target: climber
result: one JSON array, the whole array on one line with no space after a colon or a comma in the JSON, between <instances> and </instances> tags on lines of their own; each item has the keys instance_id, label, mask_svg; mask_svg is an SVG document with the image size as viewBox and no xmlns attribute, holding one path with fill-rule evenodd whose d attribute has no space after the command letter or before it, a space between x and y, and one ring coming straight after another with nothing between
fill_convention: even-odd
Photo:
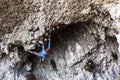
<instances>
[{"instance_id":1,"label":"climber","mask_svg":"<svg viewBox=\"0 0 120 80\"><path fill-rule=\"evenodd\" d=\"M46 53L50 53L51 42L49 37L48 42L48 47L46 49Z\"/></svg>"},{"instance_id":2,"label":"climber","mask_svg":"<svg viewBox=\"0 0 120 80\"><path fill-rule=\"evenodd\" d=\"M50 48L51 44L50 39L51 36L49 32L46 32L45 35L48 39L43 38L46 39L42 41L46 41L47 39L48 43L48 46L45 51L47 52L45 53L49 53L50 52Z\"/></svg>"},{"instance_id":3,"label":"climber","mask_svg":"<svg viewBox=\"0 0 120 80\"><path fill-rule=\"evenodd\" d=\"M48 46L45 50L45 46L43 42L42 45L42 51L38 53L29 51L29 52L38 56L42 58L42 61L44 61L44 59L48 56L46 55L50 52L51 42L49 37L48 42Z\"/></svg>"}]
</instances>

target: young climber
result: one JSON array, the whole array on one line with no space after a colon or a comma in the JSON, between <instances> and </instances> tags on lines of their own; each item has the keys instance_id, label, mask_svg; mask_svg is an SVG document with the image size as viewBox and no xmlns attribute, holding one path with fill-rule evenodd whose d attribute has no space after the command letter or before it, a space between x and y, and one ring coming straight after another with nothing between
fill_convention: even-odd
<instances>
[{"instance_id":1,"label":"young climber","mask_svg":"<svg viewBox=\"0 0 120 80\"><path fill-rule=\"evenodd\" d=\"M44 61L47 56L47 55L50 51L51 44L50 37L48 40L48 46L45 50L45 46L43 42L42 44L42 48L41 52L38 53L29 51L31 53L37 55L37 56L42 58L42 61Z\"/></svg>"},{"instance_id":2,"label":"young climber","mask_svg":"<svg viewBox=\"0 0 120 80\"><path fill-rule=\"evenodd\" d=\"M51 36L49 32L46 32L45 35L48 39L49 40L45 39L48 41L48 47L46 49L46 53L50 53L50 48L51 44L50 39ZM45 42L46 42L46 41L45 40Z\"/></svg>"},{"instance_id":3,"label":"young climber","mask_svg":"<svg viewBox=\"0 0 120 80\"><path fill-rule=\"evenodd\" d=\"M47 54L50 53L51 42L49 37L48 42L48 47L46 48L46 52Z\"/></svg>"}]
</instances>

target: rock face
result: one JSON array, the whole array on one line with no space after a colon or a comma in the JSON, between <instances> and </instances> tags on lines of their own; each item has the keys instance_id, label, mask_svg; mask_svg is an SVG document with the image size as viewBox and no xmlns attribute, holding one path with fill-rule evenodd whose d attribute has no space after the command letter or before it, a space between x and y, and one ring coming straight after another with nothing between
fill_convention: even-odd
<instances>
[{"instance_id":1,"label":"rock face","mask_svg":"<svg viewBox=\"0 0 120 80\"><path fill-rule=\"evenodd\" d=\"M114 1L110 0L1 0L0 3L0 48L0 80L114 80L119 78L120 68L120 52L119 48L120 40L118 32L120 31L120 16L119 12L120 6L119 1L115 0ZM43 38L46 38L46 33L51 33L51 41L52 45L51 54L48 55L46 60L42 62L40 60L37 56L29 53L29 50L36 52L40 52L41 48L41 42Z\"/></svg>"}]
</instances>

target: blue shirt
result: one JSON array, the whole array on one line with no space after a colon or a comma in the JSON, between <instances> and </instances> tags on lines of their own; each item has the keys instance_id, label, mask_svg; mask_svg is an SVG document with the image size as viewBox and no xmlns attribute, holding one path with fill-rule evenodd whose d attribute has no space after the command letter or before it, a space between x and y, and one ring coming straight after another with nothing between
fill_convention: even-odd
<instances>
[{"instance_id":1,"label":"blue shirt","mask_svg":"<svg viewBox=\"0 0 120 80\"><path fill-rule=\"evenodd\" d=\"M42 50L43 51L39 52L39 56L41 56L44 60L47 56L47 53L46 53L44 44L42 44Z\"/></svg>"},{"instance_id":2,"label":"blue shirt","mask_svg":"<svg viewBox=\"0 0 120 80\"><path fill-rule=\"evenodd\" d=\"M44 60L47 56L47 52L46 54L45 50L43 50L39 53L39 57L40 55Z\"/></svg>"},{"instance_id":3,"label":"blue shirt","mask_svg":"<svg viewBox=\"0 0 120 80\"><path fill-rule=\"evenodd\" d=\"M42 57L44 60L47 56L47 53L46 53L44 44L42 44L42 51L38 53L38 56ZM49 40L48 44L48 48L50 51L50 49L51 44Z\"/></svg>"}]
</instances>

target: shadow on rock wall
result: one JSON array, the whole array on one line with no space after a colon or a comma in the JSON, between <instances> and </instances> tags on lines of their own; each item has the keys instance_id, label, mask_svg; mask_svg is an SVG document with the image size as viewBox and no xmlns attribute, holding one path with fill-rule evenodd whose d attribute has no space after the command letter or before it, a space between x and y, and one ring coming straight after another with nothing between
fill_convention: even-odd
<instances>
[{"instance_id":1,"label":"shadow on rock wall","mask_svg":"<svg viewBox=\"0 0 120 80\"><path fill-rule=\"evenodd\" d=\"M101 27L94 23L88 22L82 22L80 23L76 23L68 25L61 25L66 27L55 31L55 32L52 33L52 47L51 54L48 55L47 59L43 62L38 62L35 64L33 72L37 77L39 79L46 80L44 79L54 80L58 79L59 80L89 80L93 79L97 80L99 78L103 79L102 80L106 79L110 80L110 79L114 80L115 78L119 73L120 72L118 62L119 62L118 59L119 54L118 51L118 45L117 41L115 37L107 36L105 38L101 37L106 35L106 28L102 26ZM117 68L118 70L115 69Z\"/></svg>"}]
</instances>

